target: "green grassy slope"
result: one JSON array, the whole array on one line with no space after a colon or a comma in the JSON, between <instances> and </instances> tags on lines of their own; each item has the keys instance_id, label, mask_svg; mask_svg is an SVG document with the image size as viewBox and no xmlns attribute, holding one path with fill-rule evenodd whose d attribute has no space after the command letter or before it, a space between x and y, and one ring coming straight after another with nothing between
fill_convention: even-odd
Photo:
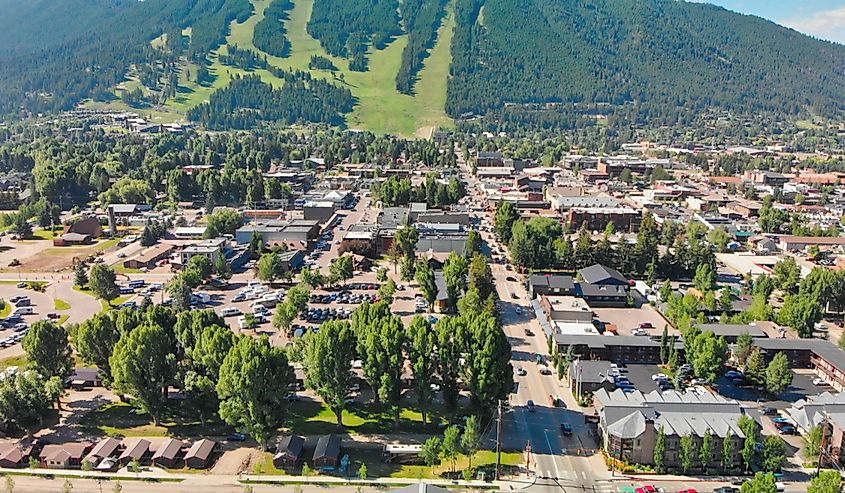
<instances>
[{"instance_id":1,"label":"green grassy slope","mask_svg":"<svg viewBox=\"0 0 845 493\"><path fill-rule=\"evenodd\" d=\"M438 41L422 72L417 86L419 93L415 96L400 94L395 88L395 78L407 40L407 36L400 36L384 50L371 50L369 54L369 70L363 73L350 71L348 60L328 55L317 41L307 33L306 28L314 0L295 0L287 25L288 37L291 43L290 56L283 58L267 55L268 62L283 69L310 71L316 77L335 79L337 84L345 84L358 100L355 110L347 118L349 127L369 130L379 133L391 133L409 136L416 134L427 136L434 127L451 125L451 121L445 114L446 82L451 57L449 49L454 22L451 14L439 31ZM244 72L216 62L216 55L212 55L213 62L209 71L216 81L205 87L183 80L180 95L166 106L182 112L206 100L214 90L227 84L231 75ZM252 35L253 28L263 17L270 0L252 0L256 13L244 23L233 22L227 43L265 54L253 46ZM329 58L339 70L335 73L308 69L312 54ZM254 72L275 86L283 82L266 71L261 70Z\"/></svg>"}]
</instances>

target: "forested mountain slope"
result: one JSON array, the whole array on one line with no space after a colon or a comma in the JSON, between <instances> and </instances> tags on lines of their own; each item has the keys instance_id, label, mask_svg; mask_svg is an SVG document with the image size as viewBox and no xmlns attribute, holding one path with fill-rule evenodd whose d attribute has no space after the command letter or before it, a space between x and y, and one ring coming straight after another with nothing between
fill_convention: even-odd
<instances>
[{"instance_id":1,"label":"forested mountain slope","mask_svg":"<svg viewBox=\"0 0 845 493\"><path fill-rule=\"evenodd\" d=\"M624 104L637 102L636 117L662 119L670 123L680 107L688 113L714 107L742 112L769 111L792 115L808 109L823 116L839 115L845 95L845 46L816 40L756 17L737 14L712 5L666 0L458 0L459 25L453 41L453 58L446 111L455 116L501 109L506 103L555 102Z\"/></svg>"},{"instance_id":2,"label":"forested mountain slope","mask_svg":"<svg viewBox=\"0 0 845 493\"><path fill-rule=\"evenodd\" d=\"M130 90L116 89L131 73L133 94L125 103L170 108L182 116L208 102L212 104L192 114L219 128L232 120L231 107L245 91L267 111L284 94L257 83L280 84L295 71L308 91L331 95L330 110L316 103L303 112L297 105L284 105L296 115L325 115L328 121L338 121L335 112L348 113L347 89L357 106L347 122L369 128L406 131L415 128L414 122L383 123L388 120L421 120L424 112L429 120L415 127L442 125L448 116L485 115L529 125L568 126L607 116L611 125L691 125L701 113L717 110L743 115L765 114L769 119L814 117L841 118L845 107L845 46L817 40L756 17L740 15L711 5L669 0L31 0L0 0L0 116L64 110L87 98L106 100L125 96ZM224 90L234 70L239 76L260 75L260 82L251 79L212 101L212 92ZM310 83L305 76L331 80L326 88ZM424 84L416 84L424 72L428 77Z\"/></svg>"}]
</instances>

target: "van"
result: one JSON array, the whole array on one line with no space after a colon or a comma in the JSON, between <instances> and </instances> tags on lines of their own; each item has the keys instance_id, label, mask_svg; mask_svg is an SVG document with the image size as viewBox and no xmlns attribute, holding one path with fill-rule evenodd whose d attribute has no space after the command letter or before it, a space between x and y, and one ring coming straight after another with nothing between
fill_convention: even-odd
<instances>
[{"instance_id":1,"label":"van","mask_svg":"<svg viewBox=\"0 0 845 493\"><path fill-rule=\"evenodd\" d=\"M221 310L221 314L223 317L227 317L241 315L241 310L236 307L226 307Z\"/></svg>"},{"instance_id":2,"label":"van","mask_svg":"<svg viewBox=\"0 0 845 493\"><path fill-rule=\"evenodd\" d=\"M13 310L12 315L18 315L16 316L25 315L30 315L34 313L34 311L33 307L29 306L18 306Z\"/></svg>"},{"instance_id":3,"label":"van","mask_svg":"<svg viewBox=\"0 0 845 493\"><path fill-rule=\"evenodd\" d=\"M21 307L30 306L31 304L31 300L27 297L19 297L15 302L13 299L12 303L16 305L14 306Z\"/></svg>"}]
</instances>

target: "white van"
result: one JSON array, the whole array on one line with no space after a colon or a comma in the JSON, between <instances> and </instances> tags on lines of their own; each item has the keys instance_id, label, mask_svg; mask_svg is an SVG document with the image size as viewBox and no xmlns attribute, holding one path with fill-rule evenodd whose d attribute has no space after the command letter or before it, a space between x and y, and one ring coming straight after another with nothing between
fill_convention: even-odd
<instances>
[{"instance_id":1,"label":"white van","mask_svg":"<svg viewBox=\"0 0 845 493\"><path fill-rule=\"evenodd\" d=\"M224 317L237 316L242 314L241 310L236 307L226 307L221 310L221 315Z\"/></svg>"},{"instance_id":2,"label":"white van","mask_svg":"<svg viewBox=\"0 0 845 493\"><path fill-rule=\"evenodd\" d=\"M32 306L18 306L13 310L12 315L30 315L34 313L34 310Z\"/></svg>"},{"instance_id":3,"label":"white van","mask_svg":"<svg viewBox=\"0 0 845 493\"><path fill-rule=\"evenodd\" d=\"M778 493L782 493L785 492L785 484L781 482L776 482L776 490Z\"/></svg>"}]
</instances>

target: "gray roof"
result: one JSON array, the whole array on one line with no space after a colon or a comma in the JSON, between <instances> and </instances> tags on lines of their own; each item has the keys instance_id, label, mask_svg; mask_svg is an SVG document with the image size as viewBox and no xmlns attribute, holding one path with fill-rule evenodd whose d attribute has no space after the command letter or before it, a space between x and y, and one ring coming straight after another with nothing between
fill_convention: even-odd
<instances>
[{"instance_id":1,"label":"gray roof","mask_svg":"<svg viewBox=\"0 0 845 493\"><path fill-rule=\"evenodd\" d=\"M530 276L529 281L529 285L536 287L547 287L551 289L568 290L575 290L575 285L574 280L571 276L565 275L541 275L535 274Z\"/></svg>"},{"instance_id":2,"label":"gray roof","mask_svg":"<svg viewBox=\"0 0 845 493\"><path fill-rule=\"evenodd\" d=\"M755 346L759 347L766 352L793 351L811 351L816 355L835 367L841 372L845 372L845 352L833 344L828 341L817 339L797 339L775 338L761 338L754 341Z\"/></svg>"},{"instance_id":3,"label":"gray roof","mask_svg":"<svg viewBox=\"0 0 845 493\"><path fill-rule=\"evenodd\" d=\"M435 282L437 289L437 301L444 301L448 300L448 290L443 271L436 271L434 274Z\"/></svg>"},{"instance_id":4,"label":"gray roof","mask_svg":"<svg viewBox=\"0 0 845 493\"><path fill-rule=\"evenodd\" d=\"M192 444L185 456L185 460L196 458L203 460L207 460L213 451L216 444L215 440L203 439Z\"/></svg>"},{"instance_id":5,"label":"gray roof","mask_svg":"<svg viewBox=\"0 0 845 493\"><path fill-rule=\"evenodd\" d=\"M335 458L339 457L341 441L339 435L324 435L319 438L313 455L313 459L325 457Z\"/></svg>"},{"instance_id":6,"label":"gray roof","mask_svg":"<svg viewBox=\"0 0 845 493\"><path fill-rule=\"evenodd\" d=\"M765 338L769 336L759 327L755 325L729 324L698 324L697 326L703 332L709 331L714 333L715 336L737 337L746 332L754 338Z\"/></svg>"},{"instance_id":7,"label":"gray roof","mask_svg":"<svg viewBox=\"0 0 845 493\"><path fill-rule=\"evenodd\" d=\"M610 376L610 361L592 360L579 360L577 364L569 364L569 370L570 374L573 379L577 376L582 382L593 383L598 383L611 382L614 380Z\"/></svg>"},{"instance_id":8,"label":"gray roof","mask_svg":"<svg viewBox=\"0 0 845 493\"><path fill-rule=\"evenodd\" d=\"M618 285L604 285L584 283L579 283L578 287L581 295L593 297L606 296L626 298L628 294L626 286Z\"/></svg>"},{"instance_id":9,"label":"gray roof","mask_svg":"<svg viewBox=\"0 0 845 493\"><path fill-rule=\"evenodd\" d=\"M845 422L845 393L834 393L825 392L816 396L812 396L796 401L786 412L800 428L806 432L823 421L824 412L835 422Z\"/></svg>"},{"instance_id":10,"label":"gray roof","mask_svg":"<svg viewBox=\"0 0 845 493\"><path fill-rule=\"evenodd\" d=\"M277 446L276 455L274 456L279 457L285 455L298 458L301 456L305 441L303 437L296 435L288 435L280 439Z\"/></svg>"},{"instance_id":11,"label":"gray roof","mask_svg":"<svg viewBox=\"0 0 845 493\"><path fill-rule=\"evenodd\" d=\"M446 253L455 252L460 255L464 254L466 245L467 235L461 234L455 235L427 236L419 238L415 249L417 254L423 254L428 252L437 253Z\"/></svg>"},{"instance_id":12,"label":"gray roof","mask_svg":"<svg viewBox=\"0 0 845 493\"><path fill-rule=\"evenodd\" d=\"M406 224L409 213L409 209L405 207L385 207L382 211L378 218L378 222L381 227L391 229L396 229L404 227Z\"/></svg>"},{"instance_id":13,"label":"gray roof","mask_svg":"<svg viewBox=\"0 0 845 493\"><path fill-rule=\"evenodd\" d=\"M614 269L600 264L594 264L594 265L581 269L579 273L584 282L590 284L612 284L627 285L628 283L627 279Z\"/></svg>"},{"instance_id":14,"label":"gray roof","mask_svg":"<svg viewBox=\"0 0 845 493\"><path fill-rule=\"evenodd\" d=\"M684 393L676 391L655 391L645 394L639 391L628 393L618 389L612 392L601 389L595 393L594 398L600 405L600 413L609 433L622 438L636 438L644 432L648 421L653 421L655 428L662 428L666 434L679 436L688 435L703 436L708 429L716 436L722 438L726 436L728 432L741 438L744 436L738 425L739 418L743 415L740 403L714 394L706 393L702 395L690 392Z\"/></svg>"}]
</instances>

